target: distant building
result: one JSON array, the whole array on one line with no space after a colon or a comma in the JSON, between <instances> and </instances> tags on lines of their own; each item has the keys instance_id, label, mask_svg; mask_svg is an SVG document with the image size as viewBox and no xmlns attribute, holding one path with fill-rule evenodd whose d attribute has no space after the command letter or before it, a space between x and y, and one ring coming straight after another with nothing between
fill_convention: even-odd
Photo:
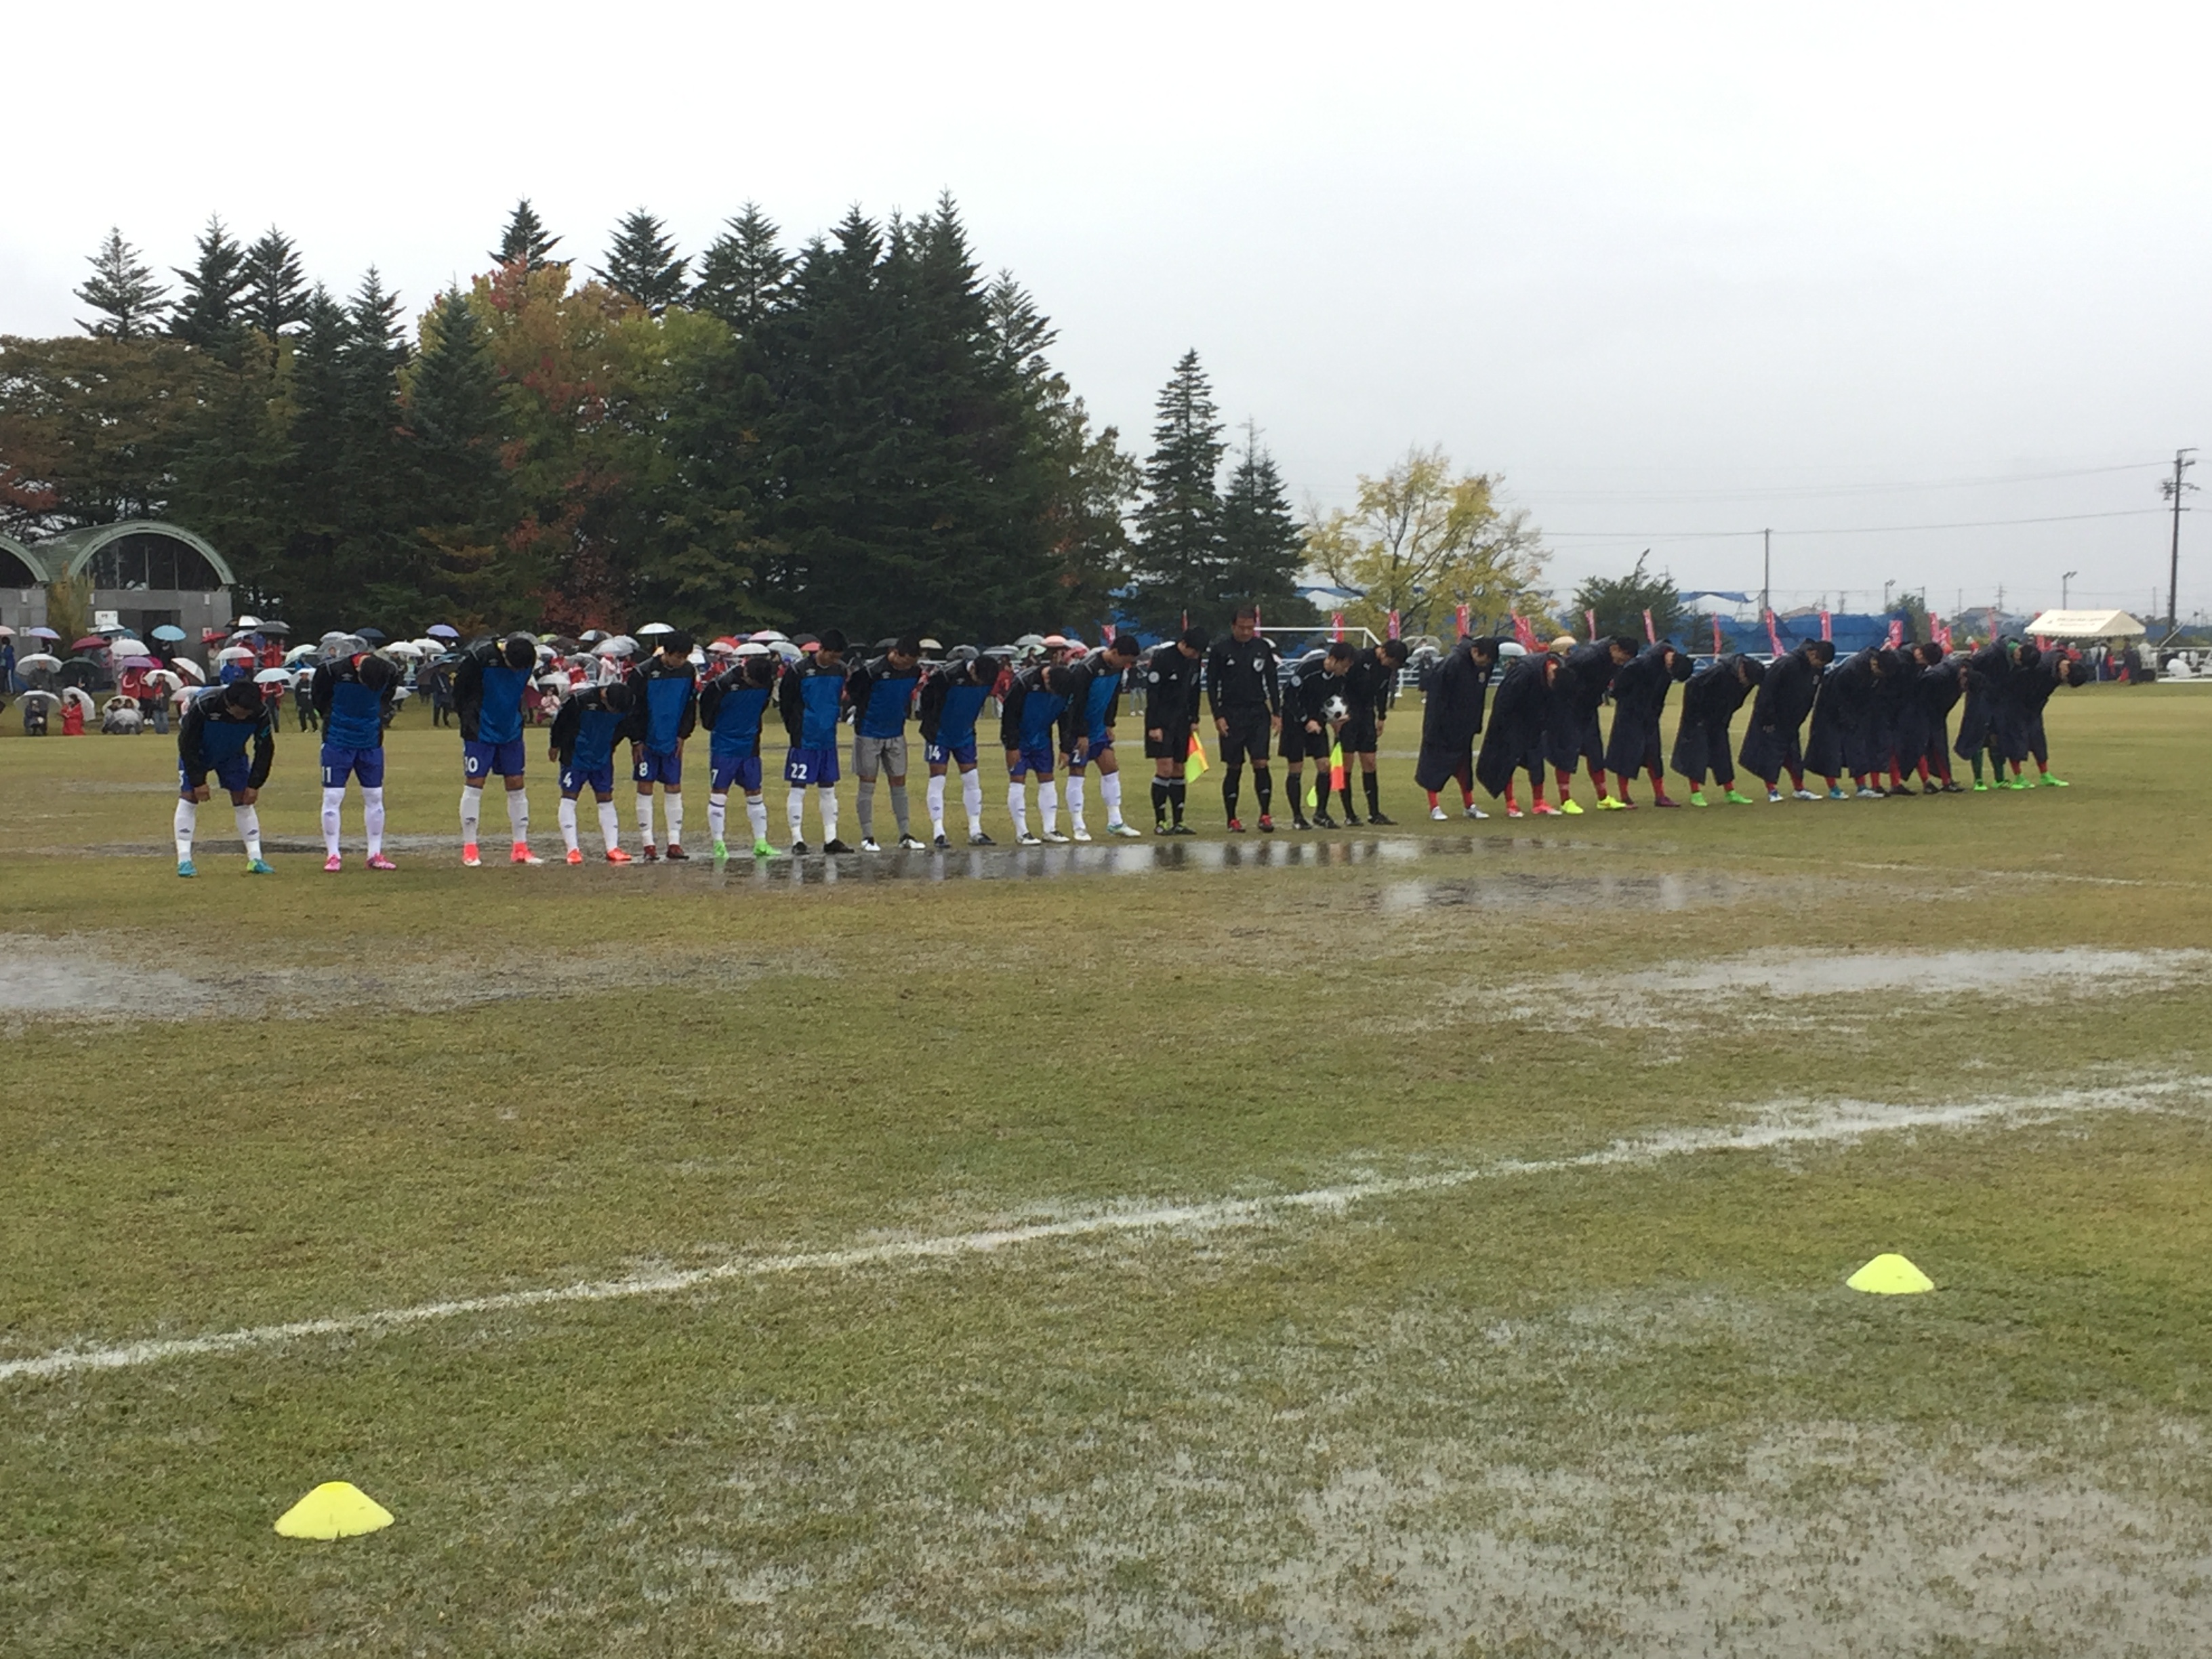
<instances>
[{"instance_id":1,"label":"distant building","mask_svg":"<svg viewBox=\"0 0 2212 1659\"><path fill-rule=\"evenodd\" d=\"M47 580L91 579L90 611L115 613L120 626L142 641L163 623L178 626L196 643L205 630L228 629L233 617L231 591L235 575L213 546L191 531L164 522L136 520L76 529L37 544L32 568L43 568ZM43 621L44 595L39 600Z\"/></svg>"},{"instance_id":2,"label":"distant building","mask_svg":"<svg viewBox=\"0 0 2212 1659\"><path fill-rule=\"evenodd\" d=\"M51 579L44 561L22 543L0 534L0 624L14 629L19 635L27 628L44 625L46 618L46 586Z\"/></svg>"}]
</instances>

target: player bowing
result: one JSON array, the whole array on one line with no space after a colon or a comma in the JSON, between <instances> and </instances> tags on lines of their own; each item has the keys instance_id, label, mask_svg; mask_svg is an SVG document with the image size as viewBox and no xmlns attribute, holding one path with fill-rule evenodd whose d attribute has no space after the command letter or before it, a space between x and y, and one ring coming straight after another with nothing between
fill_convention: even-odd
<instances>
[{"instance_id":1,"label":"player bowing","mask_svg":"<svg viewBox=\"0 0 2212 1659\"><path fill-rule=\"evenodd\" d=\"M1140 653L1133 637L1124 634L1109 645L1089 653L1068 665L1073 685L1061 720L1062 751L1067 773L1066 796L1072 833L1078 842L1091 840L1084 817L1085 766L1095 763L1099 769L1101 794L1107 811L1107 833L1118 837L1137 837L1140 833L1123 822L1121 784L1114 744L1120 696L1128 671Z\"/></svg>"},{"instance_id":2,"label":"player bowing","mask_svg":"<svg viewBox=\"0 0 2212 1659\"><path fill-rule=\"evenodd\" d=\"M727 793L733 784L743 793L756 858L773 857L775 850L768 839L760 747L761 728L775 681L775 662L763 645L751 643L740 647L732 664L701 689L698 717L709 731L710 790L708 811L713 856L718 861L728 858L725 836Z\"/></svg>"},{"instance_id":3,"label":"player bowing","mask_svg":"<svg viewBox=\"0 0 2212 1659\"><path fill-rule=\"evenodd\" d=\"M210 798L207 778L210 771L231 797L237 829L246 848L250 876L274 873L262 857L256 800L273 764L274 720L258 685L242 679L197 692L187 703L178 730L179 799L173 820L179 876L195 877L193 849L198 805Z\"/></svg>"},{"instance_id":4,"label":"player bowing","mask_svg":"<svg viewBox=\"0 0 2212 1659\"><path fill-rule=\"evenodd\" d=\"M463 654L453 672L453 696L463 740L465 774L460 810L465 866L481 866L478 841L482 797L486 779L495 775L503 779L512 835L511 863L527 866L542 864L527 846L528 817L522 726L523 697L537 661L536 643L526 635L517 633L498 641L482 641Z\"/></svg>"},{"instance_id":5,"label":"player bowing","mask_svg":"<svg viewBox=\"0 0 2212 1659\"><path fill-rule=\"evenodd\" d=\"M635 699L629 728L643 860L651 864L658 858L653 838L653 793L656 784L661 787L667 833L666 857L678 862L689 858L681 844L683 744L696 726L696 672L689 659L693 641L688 634L677 629L662 636L659 650L635 672Z\"/></svg>"},{"instance_id":6,"label":"player bowing","mask_svg":"<svg viewBox=\"0 0 2212 1659\"><path fill-rule=\"evenodd\" d=\"M319 665L314 672L307 703L316 712L324 733L320 755L323 789L321 818L326 854L325 872L342 872L341 812L349 780L358 778L362 795L368 869L390 872L397 867L383 853L385 745L384 734L393 704L398 674L389 659L366 653Z\"/></svg>"},{"instance_id":7,"label":"player bowing","mask_svg":"<svg viewBox=\"0 0 2212 1659\"><path fill-rule=\"evenodd\" d=\"M982 795L975 724L995 685L1000 665L996 659L979 653L971 647L956 647L956 659L929 672L920 693L920 725L929 775L926 797L936 848L949 848L945 827L945 783L949 768L958 767L970 846L988 846L994 843L981 828Z\"/></svg>"},{"instance_id":8,"label":"player bowing","mask_svg":"<svg viewBox=\"0 0 2212 1659\"><path fill-rule=\"evenodd\" d=\"M838 730L845 687L845 635L831 629L819 635L816 650L782 674L778 694L779 711L790 741L784 775L791 791L787 809L793 854L804 855L809 850L804 838L804 817L807 790L815 789L824 839L823 851L833 855L854 850L837 836L838 805L835 787L839 779Z\"/></svg>"},{"instance_id":9,"label":"player bowing","mask_svg":"<svg viewBox=\"0 0 2212 1659\"><path fill-rule=\"evenodd\" d=\"M629 682L617 680L601 686L580 688L564 699L550 732L550 757L557 766L560 793L559 819L568 866L582 864L576 804L586 787L594 793L607 863L629 865L631 856L619 848L619 816L614 796L614 750L629 728L635 702Z\"/></svg>"}]
</instances>

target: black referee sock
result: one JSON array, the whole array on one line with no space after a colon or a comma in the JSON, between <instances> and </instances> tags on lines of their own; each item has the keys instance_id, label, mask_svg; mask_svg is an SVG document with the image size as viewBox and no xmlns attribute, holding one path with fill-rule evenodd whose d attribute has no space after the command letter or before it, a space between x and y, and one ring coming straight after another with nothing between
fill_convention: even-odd
<instances>
[{"instance_id":1,"label":"black referee sock","mask_svg":"<svg viewBox=\"0 0 2212 1659\"><path fill-rule=\"evenodd\" d=\"M1355 806L1352 786L1348 775L1340 791L1344 814L1348 817L1354 816Z\"/></svg>"},{"instance_id":2,"label":"black referee sock","mask_svg":"<svg viewBox=\"0 0 2212 1659\"><path fill-rule=\"evenodd\" d=\"M1370 817L1379 812L1379 780L1377 772L1366 772L1363 775L1365 796Z\"/></svg>"},{"instance_id":3,"label":"black referee sock","mask_svg":"<svg viewBox=\"0 0 2212 1659\"><path fill-rule=\"evenodd\" d=\"M1231 765L1225 769L1222 787L1222 792L1226 817L1232 819L1237 818L1241 791L1242 765Z\"/></svg>"},{"instance_id":4,"label":"black referee sock","mask_svg":"<svg viewBox=\"0 0 2212 1659\"><path fill-rule=\"evenodd\" d=\"M1168 781L1168 792L1175 823L1179 825L1183 822L1187 794L1187 782L1183 779L1177 778Z\"/></svg>"},{"instance_id":5,"label":"black referee sock","mask_svg":"<svg viewBox=\"0 0 2212 1659\"><path fill-rule=\"evenodd\" d=\"M1271 816L1273 793L1271 769L1255 768L1255 787L1260 814L1264 818Z\"/></svg>"},{"instance_id":6,"label":"black referee sock","mask_svg":"<svg viewBox=\"0 0 2212 1659\"><path fill-rule=\"evenodd\" d=\"M1157 823L1164 823L1168 818L1170 792L1169 781L1156 775L1152 784L1152 799Z\"/></svg>"},{"instance_id":7,"label":"black referee sock","mask_svg":"<svg viewBox=\"0 0 2212 1659\"><path fill-rule=\"evenodd\" d=\"M1303 823L1306 820L1304 800L1305 782L1302 769L1288 771L1286 778L1286 787L1291 810L1295 822Z\"/></svg>"}]
</instances>

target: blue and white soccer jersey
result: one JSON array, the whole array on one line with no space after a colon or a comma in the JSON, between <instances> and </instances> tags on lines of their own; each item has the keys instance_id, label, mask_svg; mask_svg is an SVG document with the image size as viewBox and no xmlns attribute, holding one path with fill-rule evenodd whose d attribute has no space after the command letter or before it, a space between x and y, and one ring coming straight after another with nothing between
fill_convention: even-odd
<instances>
[{"instance_id":1,"label":"blue and white soccer jersey","mask_svg":"<svg viewBox=\"0 0 2212 1659\"><path fill-rule=\"evenodd\" d=\"M974 768L978 762L978 747L971 725L966 741L948 745L942 742L925 743L924 756L926 763L931 765L956 765L963 769Z\"/></svg>"},{"instance_id":2,"label":"blue and white soccer jersey","mask_svg":"<svg viewBox=\"0 0 2212 1659\"><path fill-rule=\"evenodd\" d=\"M947 688L938 717L934 737L925 744L924 759L928 765L955 765L965 770L976 766L979 747L975 727L984 703L992 692L989 686L959 683Z\"/></svg>"},{"instance_id":3,"label":"blue and white soccer jersey","mask_svg":"<svg viewBox=\"0 0 2212 1659\"><path fill-rule=\"evenodd\" d=\"M743 684L717 691L714 720L710 731L710 793L726 793L733 786L749 796L761 793L763 769L759 750L762 722L772 695L770 687Z\"/></svg>"},{"instance_id":4,"label":"blue and white soccer jersey","mask_svg":"<svg viewBox=\"0 0 2212 1659\"><path fill-rule=\"evenodd\" d=\"M383 787L386 754L382 744L363 749L326 740L320 747L320 761L324 788L343 789L349 779L356 778L364 790Z\"/></svg>"},{"instance_id":5,"label":"blue and white soccer jersey","mask_svg":"<svg viewBox=\"0 0 2212 1659\"><path fill-rule=\"evenodd\" d=\"M575 734L559 776L561 793L573 799L588 789L601 799L612 794L616 778L612 750L627 720L625 716L596 705L596 694L586 693L594 702L577 708Z\"/></svg>"},{"instance_id":6,"label":"blue and white soccer jersey","mask_svg":"<svg viewBox=\"0 0 2212 1659\"><path fill-rule=\"evenodd\" d=\"M495 775L505 778L521 776L525 769L525 744L520 737L503 741L464 740L465 775L472 781L480 781Z\"/></svg>"},{"instance_id":7,"label":"blue and white soccer jersey","mask_svg":"<svg viewBox=\"0 0 2212 1659\"><path fill-rule=\"evenodd\" d=\"M786 781L799 787L835 785L842 776L837 748L833 745L821 748L793 747L788 753L783 775Z\"/></svg>"}]
</instances>

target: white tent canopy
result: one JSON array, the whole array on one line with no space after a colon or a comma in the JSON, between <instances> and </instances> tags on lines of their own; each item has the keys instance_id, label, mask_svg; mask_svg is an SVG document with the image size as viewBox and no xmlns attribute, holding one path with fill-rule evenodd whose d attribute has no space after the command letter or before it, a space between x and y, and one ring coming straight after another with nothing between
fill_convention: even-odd
<instances>
[{"instance_id":1,"label":"white tent canopy","mask_svg":"<svg viewBox=\"0 0 2212 1659\"><path fill-rule=\"evenodd\" d=\"M2144 635L2147 630L2142 623L2124 611L2052 610L2038 615L2024 631L2030 636L2073 640L2103 640Z\"/></svg>"}]
</instances>

